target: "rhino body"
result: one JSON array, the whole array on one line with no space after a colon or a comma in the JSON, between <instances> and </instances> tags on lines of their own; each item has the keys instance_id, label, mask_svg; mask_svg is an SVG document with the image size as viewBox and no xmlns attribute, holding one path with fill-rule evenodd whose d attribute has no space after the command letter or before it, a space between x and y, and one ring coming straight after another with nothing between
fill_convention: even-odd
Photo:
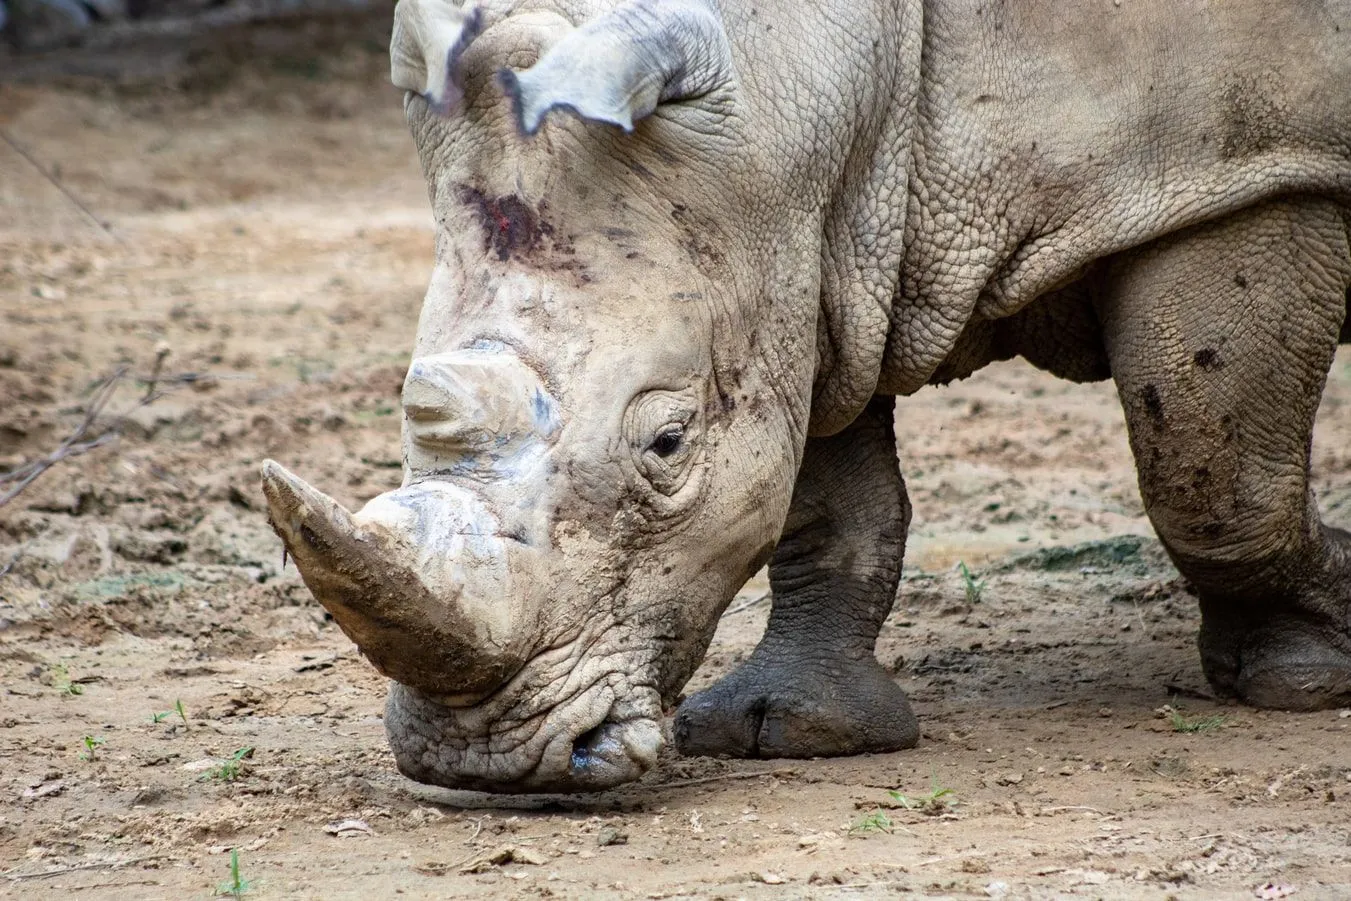
<instances>
[{"instance_id":1,"label":"rhino body","mask_svg":"<svg viewBox=\"0 0 1351 901\"><path fill-rule=\"evenodd\" d=\"M263 469L272 520L312 591L391 684L386 724L399 769L422 782L505 791L602 788L640 776L663 747L665 717L707 647L720 612L747 577L769 561L774 600L767 632L752 657L715 686L680 703L672 734L682 752L745 756L822 756L910 747L919 733L906 699L872 652L897 590L910 511L894 448L895 398L1015 355L1072 380L1116 380L1148 514L1170 555L1201 596L1200 661L1214 689L1255 705L1307 709L1351 702L1351 535L1321 524L1307 475L1312 422L1337 343L1351 336L1351 3L910 1L797 3L780 0L491 0L473 8L441 0L400 0L390 53L437 217L436 258L404 391L405 484L352 514L271 461Z\"/></svg>"}]
</instances>

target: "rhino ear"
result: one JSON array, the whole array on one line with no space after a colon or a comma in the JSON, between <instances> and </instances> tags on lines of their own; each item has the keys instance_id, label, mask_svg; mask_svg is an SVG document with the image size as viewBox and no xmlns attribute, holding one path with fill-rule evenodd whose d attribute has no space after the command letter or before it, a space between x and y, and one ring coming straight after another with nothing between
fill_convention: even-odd
<instances>
[{"instance_id":1,"label":"rhino ear","mask_svg":"<svg viewBox=\"0 0 1351 901\"><path fill-rule=\"evenodd\" d=\"M391 80L395 86L422 95L437 114L445 115L458 103L462 95L456 68L459 57L482 29L482 11L472 5L467 10L454 0L399 0L395 9L390 51L391 61Z\"/></svg>"},{"instance_id":2,"label":"rhino ear","mask_svg":"<svg viewBox=\"0 0 1351 901\"><path fill-rule=\"evenodd\" d=\"M729 41L711 0L633 0L567 34L532 67L519 73L506 68L499 71L499 82L511 98L520 132L535 135L550 110L566 109L587 120L611 124L632 132L635 122L652 113L660 102L700 97L734 81Z\"/></svg>"}]
</instances>

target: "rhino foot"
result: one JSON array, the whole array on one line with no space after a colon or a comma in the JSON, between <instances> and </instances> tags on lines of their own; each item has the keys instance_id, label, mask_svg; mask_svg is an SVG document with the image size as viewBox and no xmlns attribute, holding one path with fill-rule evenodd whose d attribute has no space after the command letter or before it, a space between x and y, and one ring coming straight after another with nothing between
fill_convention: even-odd
<instances>
[{"instance_id":1,"label":"rhino foot","mask_svg":"<svg viewBox=\"0 0 1351 901\"><path fill-rule=\"evenodd\" d=\"M918 724L904 693L875 659L791 660L767 660L756 653L745 664L709 688L685 700L675 718L675 741L680 752L689 755L773 758L803 758L892 751L913 747L919 738Z\"/></svg>"},{"instance_id":2,"label":"rhino foot","mask_svg":"<svg viewBox=\"0 0 1351 901\"><path fill-rule=\"evenodd\" d=\"M1335 528L1323 529L1328 544L1329 578L1316 580L1337 586L1314 601L1265 605L1266 610L1276 609L1263 618L1235 614L1221 606L1202 603L1203 621L1198 640L1204 672L1216 692L1258 707L1291 710L1316 710L1351 705L1351 597L1346 596L1351 585L1351 533Z\"/></svg>"},{"instance_id":3,"label":"rhino foot","mask_svg":"<svg viewBox=\"0 0 1351 901\"><path fill-rule=\"evenodd\" d=\"M1204 624L1199 639L1203 669L1211 685L1219 694L1237 698L1250 705L1266 708L1309 711L1351 705L1351 628L1344 626L1336 633L1328 625L1294 617L1279 620L1255 629L1237 630L1225 625Z\"/></svg>"}]
</instances>

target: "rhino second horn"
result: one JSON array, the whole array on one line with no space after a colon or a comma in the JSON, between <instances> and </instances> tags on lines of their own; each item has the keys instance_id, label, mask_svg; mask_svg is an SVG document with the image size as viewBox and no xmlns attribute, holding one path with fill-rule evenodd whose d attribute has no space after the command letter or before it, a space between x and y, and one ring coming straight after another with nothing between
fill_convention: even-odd
<instances>
[{"instance_id":1,"label":"rhino second horn","mask_svg":"<svg viewBox=\"0 0 1351 901\"><path fill-rule=\"evenodd\" d=\"M458 59L483 28L483 11L473 5L466 9L454 0L399 0L395 10L390 49L392 83L397 87L423 96L435 113L446 115L458 104L462 96L458 72Z\"/></svg>"},{"instance_id":2,"label":"rhino second horn","mask_svg":"<svg viewBox=\"0 0 1351 901\"><path fill-rule=\"evenodd\" d=\"M498 72L498 81L511 98L519 130L526 135L536 134L550 110L566 109L588 120L615 125L630 133L635 122L653 113L659 102L693 98L733 84L734 78L730 45L714 4L708 0L633 0L567 34L532 67L520 73L504 68Z\"/></svg>"},{"instance_id":3,"label":"rhino second horn","mask_svg":"<svg viewBox=\"0 0 1351 901\"><path fill-rule=\"evenodd\" d=\"M478 631L461 610L459 592L432 594L410 561L413 552L400 539L380 528L363 528L341 504L314 488L274 461L266 460L261 471L272 527L282 539L309 590L381 674L449 704L472 703L499 687L519 669L520 661L476 641Z\"/></svg>"}]
</instances>

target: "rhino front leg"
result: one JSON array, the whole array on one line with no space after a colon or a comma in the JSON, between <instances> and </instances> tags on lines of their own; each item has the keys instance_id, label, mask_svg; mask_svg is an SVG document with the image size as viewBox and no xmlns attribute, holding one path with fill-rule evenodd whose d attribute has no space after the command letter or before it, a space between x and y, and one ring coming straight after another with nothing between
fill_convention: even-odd
<instances>
[{"instance_id":1,"label":"rhino front leg","mask_svg":"<svg viewBox=\"0 0 1351 901\"><path fill-rule=\"evenodd\" d=\"M1098 308L1129 429L1147 513L1174 561L1199 592L1202 617L1199 645L1205 675L1217 691L1255 705L1287 709L1316 709L1351 702L1351 534L1322 524L1309 480L1310 442L1314 419L1345 315L1351 264L1346 213L1332 203L1305 198L1264 204L1218 223L1201 226L1128 256L1113 265Z\"/></svg>"},{"instance_id":2,"label":"rhino front leg","mask_svg":"<svg viewBox=\"0 0 1351 901\"><path fill-rule=\"evenodd\" d=\"M816 757L902 749L916 744L919 728L904 694L874 657L875 640L896 596L911 510L897 461L893 423L894 398L877 396L854 423L836 436L808 440L785 528L770 565L773 606L766 632L750 658L720 682L684 701L676 715L675 740L682 753L744 757Z\"/></svg>"}]
</instances>

